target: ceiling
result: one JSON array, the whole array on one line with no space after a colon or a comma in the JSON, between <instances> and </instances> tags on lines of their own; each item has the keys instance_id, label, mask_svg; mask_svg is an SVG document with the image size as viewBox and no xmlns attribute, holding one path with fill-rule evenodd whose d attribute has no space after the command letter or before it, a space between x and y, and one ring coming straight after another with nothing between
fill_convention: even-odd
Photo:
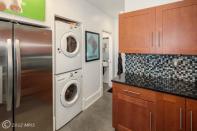
<instances>
[{"instance_id":1,"label":"ceiling","mask_svg":"<svg viewBox=\"0 0 197 131\"><path fill-rule=\"evenodd\" d=\"M103 11L107 14L113 17L118 17L119 12L123 11L124 9L124 0L86 0L98 8Z\"/></svg>"}]
</instances>

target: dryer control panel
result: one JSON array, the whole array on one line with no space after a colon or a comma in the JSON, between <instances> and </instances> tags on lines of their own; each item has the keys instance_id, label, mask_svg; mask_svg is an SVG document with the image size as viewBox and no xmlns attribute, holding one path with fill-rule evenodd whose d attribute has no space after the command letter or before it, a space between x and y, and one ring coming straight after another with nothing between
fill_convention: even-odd
<instances>
[{"instance_id":1,"label":"dryer control panel","mask_svg":"<svg viewBox=\"0 0 197 131\"><path fill-rule=\"evenodd\" d=\"M82 71L81 70L78 70L70 72L70 78L75 78L82 77Z\"/></svg>"}]
</instances>

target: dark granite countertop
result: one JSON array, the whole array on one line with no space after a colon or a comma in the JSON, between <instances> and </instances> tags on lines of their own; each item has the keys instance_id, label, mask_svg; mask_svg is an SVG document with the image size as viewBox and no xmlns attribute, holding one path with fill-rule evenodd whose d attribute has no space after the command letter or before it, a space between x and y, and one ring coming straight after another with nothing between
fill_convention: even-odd
<instances>
[{"instance_id":1,"label":"dark granite countertop","mask_svg":"<svg viewBox=\"0 0 197 131\"><path fill-rule=\"evenodd\" d=\"M196 83L194 83L182 81L170 79L166 79L159 77L153 78L155 77L150 77L137 75L124 73L116 77L112 80L112 82L124 84L133 86L146 89L150 89L150 90L162 92L167 93L174 95L176 95L193 99L196 99L197 101L197 87Z\"/></svg>"}]
</instances>

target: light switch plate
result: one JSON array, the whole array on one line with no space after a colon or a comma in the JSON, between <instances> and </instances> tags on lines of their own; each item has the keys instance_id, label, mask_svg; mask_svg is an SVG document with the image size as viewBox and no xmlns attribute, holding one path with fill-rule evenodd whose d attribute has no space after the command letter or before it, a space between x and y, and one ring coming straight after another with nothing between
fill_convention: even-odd
<instances>
[{"instance_id":1,"label":"light switch plate","mask_svg":"<svg viewBox=\"0 0 197 131\"><path fill-rule=\"evenodd\" d=\"M3 70L1 65L0 68L0 104L3 103Z\"/></svg>"}]
</instances>

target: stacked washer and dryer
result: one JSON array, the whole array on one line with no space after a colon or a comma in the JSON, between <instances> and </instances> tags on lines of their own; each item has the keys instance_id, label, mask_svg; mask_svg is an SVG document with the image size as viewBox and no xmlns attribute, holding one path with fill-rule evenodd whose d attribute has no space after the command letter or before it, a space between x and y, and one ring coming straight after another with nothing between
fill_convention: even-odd
<instances>
[{"instance_id":1,"label":"stacked washer and dryer","mask_svg":"<svg viewBox=\"0 0 197 131\"><path fill-rule=\"evenodd\" d=\"M55 106L56 130L60 129L62 127L82 111L82 91L81 87L82 69L82 53L81 49L82 45L82 29L80 24L76 23L69 22L57 19L55 23L56 37L56 46L55 67L55 79L56 85L55 89L56 95Z\"/></svg>"}]
</instances>

